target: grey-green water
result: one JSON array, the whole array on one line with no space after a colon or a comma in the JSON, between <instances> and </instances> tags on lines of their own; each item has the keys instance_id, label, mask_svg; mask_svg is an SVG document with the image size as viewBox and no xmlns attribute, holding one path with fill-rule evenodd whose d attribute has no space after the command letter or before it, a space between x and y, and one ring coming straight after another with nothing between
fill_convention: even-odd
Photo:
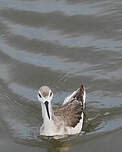
<instances>
[{"instance_id":1,"label":"grey-green water","mask_svg":"<svg viewBox=\"0 0 122 152\"><path fill-rule=\"evenodd\" d=\"M78 152L102 152L104 151L109 152L122 151L122 1L120 0L63 0L0 0L0 152L18 151L19 152L47 152L61 152L65 151ZM41 107L36 96L38 88L42 85L48 85L53 89L54 93L53 106L62 104L64 98L77 88L81 82L86 86L87 94L86 117L82 134L78 136L71 136L58 140L42 137L39 136L39 128L42 122L41 115Z\"/></svg>"}]
</instances>

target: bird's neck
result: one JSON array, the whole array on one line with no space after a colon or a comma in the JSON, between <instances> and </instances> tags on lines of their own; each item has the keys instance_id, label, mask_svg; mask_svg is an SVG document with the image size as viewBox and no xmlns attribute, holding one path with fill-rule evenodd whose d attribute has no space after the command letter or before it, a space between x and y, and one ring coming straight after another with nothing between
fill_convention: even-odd
<instances>
[{"instance_id":1,"label":"bird's neck","mask_svg":"<svg viewBox=\"0 0 122 152\"><path fill-rule=\"evenodd\" d=\"M48 116L45 104L42 103L41 105L42 109L42 114L43 122L44 126L48 126L48 128L50 123L51 125L52 119L52 109L51 102L49 102L48 106L50 118Z\"/></svg>"}]
</instances>

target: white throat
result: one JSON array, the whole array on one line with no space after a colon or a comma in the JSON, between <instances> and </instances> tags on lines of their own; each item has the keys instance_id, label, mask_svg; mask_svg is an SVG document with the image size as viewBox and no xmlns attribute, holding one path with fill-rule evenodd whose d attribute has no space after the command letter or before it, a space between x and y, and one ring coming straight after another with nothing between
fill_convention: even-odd
<instances>
[{"instance_id":1,"label":"white throat","mask_svg":"<svg viewBox=\"0 0 122 152\"><path fill-rule=\"evenodd\" d=\"M51 101L48 105L49 108L50 120L47 113L46 107L44 103L41 103L42 109L42 113L43 123L43 127L42 125L43 129L43 134L42 132L40 129L41 132L39 133L46 135L50 136L49 135L51 136L54 135L54 134L56 130L54 122L52 118L52 114L53 114L51 105Z\"/></svg>"},{"instance_id":2,"label":"white throat","mask_svg":"<svg viewBox=\"0 0 122 152\"><path fill-rule=\"evenodd\" d=\"M51 102L49 102L48 107L49 112L49 116L48 115L46 107L44 103L41 103L42 111L42 115L43 121L45 126L52 121L52 109ZM50 118L48 117L50 116Z\"/></svg>"}]
</instances>

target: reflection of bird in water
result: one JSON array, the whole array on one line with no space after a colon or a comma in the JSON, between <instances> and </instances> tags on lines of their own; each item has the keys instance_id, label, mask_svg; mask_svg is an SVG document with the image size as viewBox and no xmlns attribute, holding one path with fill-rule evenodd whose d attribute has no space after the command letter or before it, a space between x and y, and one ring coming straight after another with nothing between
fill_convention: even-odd
<instances>
[{"instance_id":1,"label":"reflection of bird in water","mask_svg":"<svg viewBox=\"0 0 122 152\"><path fill-rule=\"evenodd\" d=\"M52 151L59 152L64 152L69 151L69 150L71 146L71 144L67 144L63 145L64 144L60 144L56 145L54 143L52 147L54 147L50 150Z\"/></svg>"},{"instance_id":2,"label":"reflection of bird in water","mask_svg":"<svg viewBox=\"0 0 122 152\"><path fill-rule=\"evenodd\" d=\"M51 105L51 101L53 97L53 93L49 87L47 86L43 86L39 89L38 96L39 101L41 101L42 113L43 120L43 124L41 128L40 129L40 135L50 136L72 134L76 134L80 133L81 130L83 125L83 121L84 115L83 110L85 106L85 102L86 94L85 89L83 85L81 85L80 88L75 91L69 96L66 98L61 106L54 110L53 110Z\"/></svg>"}]
</instances>

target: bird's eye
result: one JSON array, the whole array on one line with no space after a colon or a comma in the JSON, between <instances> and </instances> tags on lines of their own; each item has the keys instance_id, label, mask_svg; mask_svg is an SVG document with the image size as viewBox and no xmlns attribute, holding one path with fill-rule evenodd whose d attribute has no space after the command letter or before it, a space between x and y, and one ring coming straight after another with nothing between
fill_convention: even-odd
<instances>
[{"instance_id":1,"label":"bird's eye","mask_svg":"<svg viewBox=\"0 0 122 152\"><path fill-rule=\"evenodd\" d=\"M52 92L51 91L50 96L52 96Z\"/></svg>"},{"instance_id":2,"label":"bird's eye","mask_svg":"<svg viewBox=\"0 0 122 152\"><path fill-rule=\"evenodd\" d=\"M39 97L42 98L42 97L39 92Z\"/></svg>"}]
</instances>

